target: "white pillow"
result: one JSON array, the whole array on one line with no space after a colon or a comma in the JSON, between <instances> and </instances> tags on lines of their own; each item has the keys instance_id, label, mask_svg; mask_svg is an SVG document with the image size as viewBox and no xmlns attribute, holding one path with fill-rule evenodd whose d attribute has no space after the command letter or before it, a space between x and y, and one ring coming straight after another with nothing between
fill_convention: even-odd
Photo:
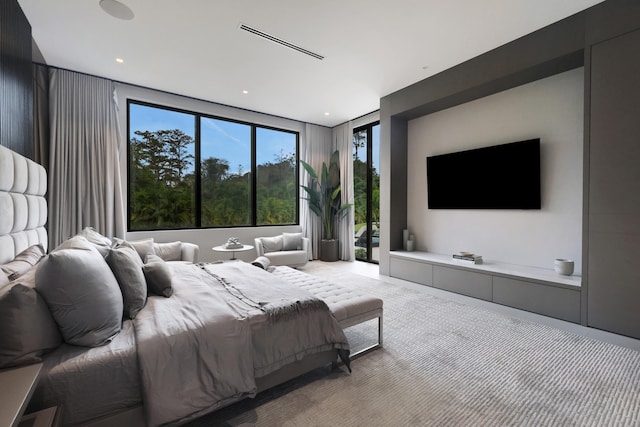
<instances>
[{"instance_id":1,"label":"white pillow","mask_svg":"<svg viewBox=\"0 0 640 427\"><path fill-rule=\"evenodd\" d=\"M283 250L287 251L294 250L302 250L302 233L291 233L283 232Z\"/></svg>"},{"instance_id":2,"label":"white pillow","mask_svg":"<svg viewBox=\"0 0 640 427\"><path fill-rule=\"evenodd\" d=\"M135 249L139 256L141 261L143 262L148 254L154 254L154 242L153 238L144 239L133 241L126 241L118 239L114 239L114 247L122 246L126 246Z\"/></svg>"},{"instance_id":3,"label":"white pillow","mask_svg":"<svg viewBox=\"0 0 640 427\"><path fill-rule=\"evenodd\" d=\"M179 240L174 242L166 243L154 243L154 254L160 257L165 261L181 261L181 250L182 244Z\"/></svg>"},{"instance_id":4,"label":"white pillow","mask_svg":"<svg viewBox=\"0 0 640 427\"><path fill-rule=\"evenodd\" d=\"M37 244L27 248L15 257L14 260L0 266L0 285L16 279L36 265L45 254L45 251L42 244ZM6 275L6 281L1 277Z\"/></svg>"},{"instance_id":5,"label":"white pillow","mask_svg":"<svg viewBox=\"0 0 640 427\"><path fill-rule=\"evenodd\" d=\"M264 250L265 253L272 252L281 251L283 248L283 240L284 242L283 236L279 236L269 237L262 237L261 239Z\"/></svg>"},{"instance_id":6,"label":"white pillow","mask_svg":"<svg viewBox=\"0 0 640 427\"><path fill-rule=\"evenodd\" d=\"M105 236L104 236L91 227L87 227L78 233L78 235L85 237L89 242L93 244L104 258L108 253L108 251L112 244L112 240Z\"/></svg>"}]
</instances>

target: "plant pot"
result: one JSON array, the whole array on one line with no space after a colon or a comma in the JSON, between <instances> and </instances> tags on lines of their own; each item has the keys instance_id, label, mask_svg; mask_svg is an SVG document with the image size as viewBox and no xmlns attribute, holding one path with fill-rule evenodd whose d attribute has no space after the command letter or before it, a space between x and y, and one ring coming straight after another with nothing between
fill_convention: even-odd
<instances>
[{"instance_id":1,"label":"plant pot","mask_svg":"<svg viewBox=\"0 0 640 427\"><path fill-rule=\"evenodd\" d=\"M321 240L320 253L320 261L334 262L339 260L339 242L337 239L329 240Z\"/></svg>"}]
</instances>

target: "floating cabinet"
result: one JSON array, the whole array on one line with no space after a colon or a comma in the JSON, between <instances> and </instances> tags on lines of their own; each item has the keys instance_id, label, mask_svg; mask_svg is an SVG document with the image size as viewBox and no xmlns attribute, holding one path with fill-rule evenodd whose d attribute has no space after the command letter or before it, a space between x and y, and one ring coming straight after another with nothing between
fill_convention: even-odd
<instances>
[{"instance_id":1,"label":"floating cabinet","mask_svg":"<svg viewBox=\"0 0 640 427\"><path fill-rule=\"evenodd\" d=\"M563 276L556 273L552 270L496 263L482 264L478 265L460 263L452 260L450 256L441 255L424 252L414 252L394 251L390 257L390 276L452 292L576 323L581 323L581 277L577 275Z\"/></svg>"},{"instance_id":2,"label":"floating cabinet","mask_svg":"<svg viewBox=\"0 0 640 427\"><path fill-rule=\"evenodd\" d=\"M576 323L580 323L580 301L581 295L579 290L547 285L525 281L501 277L494 277L493 282L493 298L494 302L516 308Z\"/></svg>"},{"instance_id":3,"label":"floating cabinet","mask_svg":"<svg viewBox=\"0 0 640 427\"><path fill-rule=\"evenodd\" d=\"M447 267L435 266L433 274L434 280L434 287L488 301L492 301L492 276L490 275L467 271Z\"/></svg>"},{"instance_id":4,"label":"floating cabinet","mask_svg":"<svg viewBox=\"0 0 640 427\"><path fill-rule=\"evenodd\" d=\"M433 285L432 278L432 272L433 268L431 264L422 262L397 258L391 258L390 263L390 276L417 283L424 285L431 286Z\"/></svg>"}]
</instances>

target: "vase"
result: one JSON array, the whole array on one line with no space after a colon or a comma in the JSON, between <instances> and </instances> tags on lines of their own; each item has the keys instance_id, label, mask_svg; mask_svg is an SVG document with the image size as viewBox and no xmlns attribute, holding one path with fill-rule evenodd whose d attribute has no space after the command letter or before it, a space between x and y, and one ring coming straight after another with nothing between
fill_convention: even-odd
<instances>
[{"instance_id":1,"label":"vase","mask_svg":"<svg viewBox=\"0 0 640 427\"><path fill-rule=\"evenodd\" d=\"M412 240L408 240L407 243L407 251L410 252L411 252L415 250L414 241Z\"/></svg>"},{"instance_id":2,"label":"vase","mask_svg":"<svg viewBox=\"0 0 640 427\"><path fill-rule=\"evenodd\" d=\"M320 253L320 257L319 257L321 261L334 262L339 259L339 241L336 239L330 240L326 240L321 240Z\"/></svg>"},{"instance_id":3,"label":"vase","mask_svg":"<svg viewBox=\"0 0 640 427\"><path fill-rule=\"evenodd\" d=\"M566 259L556 259L554 262L554 269L558 274L565 275L569 276L573 274L574 270L574 261Z\"/></svg>"}]
</instances>

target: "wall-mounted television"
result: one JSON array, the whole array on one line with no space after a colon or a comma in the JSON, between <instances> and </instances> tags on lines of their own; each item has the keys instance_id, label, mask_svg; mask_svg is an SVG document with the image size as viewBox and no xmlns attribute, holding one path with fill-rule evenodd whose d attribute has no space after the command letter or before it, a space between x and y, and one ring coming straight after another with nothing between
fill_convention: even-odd
<instances>
[{"instance_id":1,"label":"wall-mounted television","mask_svg":"<svg viewBox=\"0 0 640 427\"><path fill-rule=\"evenodd\" d=\"M427 185L429 209L541 209L540 160L540 138L427 157Z\"/></svg>"}]
</instances>

